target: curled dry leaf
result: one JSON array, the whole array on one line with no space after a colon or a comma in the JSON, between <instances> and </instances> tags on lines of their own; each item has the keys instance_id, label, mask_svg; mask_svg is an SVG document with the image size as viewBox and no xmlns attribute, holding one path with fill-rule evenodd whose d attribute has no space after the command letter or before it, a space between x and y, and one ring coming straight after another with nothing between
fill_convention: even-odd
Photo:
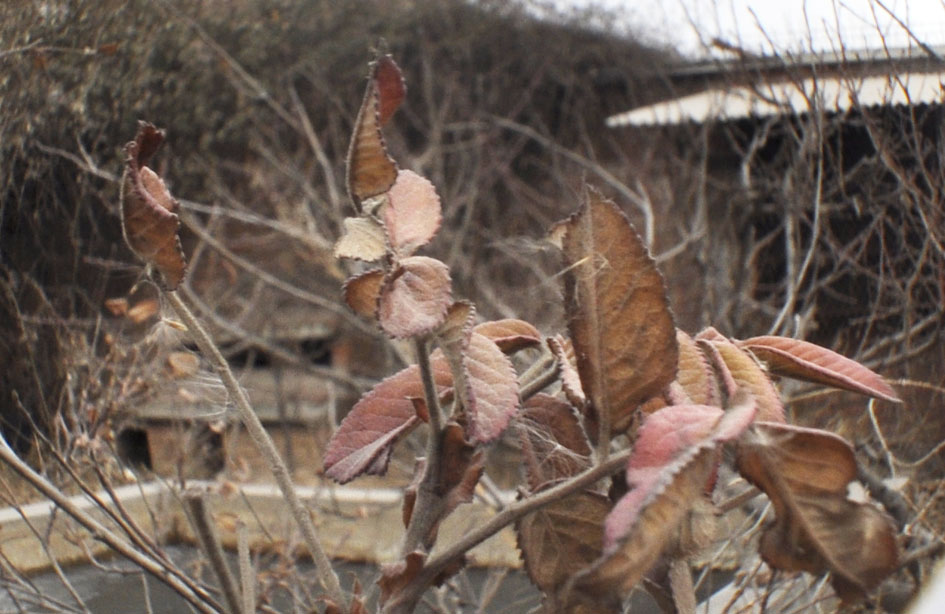
<instances>
[{"instance_id":1,"label":"curled dry leaf","mask_svg":"<svg viewBox=\"0 0 945 614\"><path fill-rule=\"evenodd\" d=\"M898 568L899 554L892 523L886 515L870 504L851 501L847 495L848 484L855 479L857 472L853 449L844 439L829 432L769 422L758 422L738 443L736 462L739 472L748 480L766 493L774 506L776 520L764 530L759 546L760 554L767 563L777 569L815 573L832 572L834 588L844 601L854 601L878 586L883 579Z\"/></svg>"},{"instance_id":2,"label":"curled dry leaf","mask_svg":"<svg viewBox=\"0 0 945 614\"><path fill-rule=\"evenodd\" d=\"M474 331L492 339L504 353L513 353L526 348L540 345L542 337L541 333L531 324L525 321L517 319L504 319L481 323L475 327Z\"/></svg>"},{"instance_id":3,"label":"curled dry leaf","mask_svg":"<svg viewBox=\"0 0 945 614\"><path fill-rule=\"evenodd\" d=\"M448 266L438 260L421 256L415 256L402 259L385 279L380 291L378 307L378 319L382 329L393 338L405 338L424 335L432 332L443 322L452 303L451 283Z\"/></svg>"},{"instance_id":4,"label":"curled dry leaf","mask_svg":"<svg viewBox=\"0 0 945 614\"><path fill-rule=\"evenodd\" d=\"M373 64L366 92L356 120L347 158L347 180L351 198L359 209L363 200L383 194L389 190L397 178L397 165L388 153L381 129L401 104L406 94L406 89L400 69L389 55L377 57Z\"/></svg>"},{"instance_id":5,"label":"curled dry leaf","mask_svg":"<svg viewBox=\"0 0 945 614\"><path fill-rule=\"evenodd\" d=\"M557 360L559 371L559 377L561 381L563 390L568 400L580 410L585 408L587 400L581 384L580 376L577 371L576 360L574 356L574 349L571 342L558 334L556 337L548 338L547 342L550 350Z\"/></svg>"},{"instance_id":6,"label":"curled dry leaf","mask_svg":"<svg viewBox=\"0 0 945 614\"><path fill-rule=\"evenodd\" d=\"M676 381L681 387L692 403L704 405L719 405L721 401L718 385L709 363L695 341L685 332L677 329L677 341L679 348L679 366Z\"/></svg>"},{"instance_id":7,"label":"curled dry leaf","mask_svg":"<svg viewBox=\"0 0 945 614\"><path fill-rule=\"evenodd\" d=\"M628 427L634 411L640 403L660 393L675 379L678 360L676 333L662 277L644 244L620 209L597 192L589 189L581 209L559 227L567 274L565 288L570 337L574 346L583 389L598 417L604 439Z\"/></svg>"},{"instance_id":8,"label":"curled dry leaf","mask_svg":"<svg viewBox=\"0 0 945 614\"><path fill-rule=\"evenodd\" d=\"M362 474L383 474L386 470L394 444L419 423L412 399L424 396L418 365L413 365L380 382L354 405L329 442L323 461L325 475L343 484ZM431 367L438 392L442 395L452 384L452 378L447 362L440 353L431 357Z\"/></svg>"},{"instance_id":9,"label":"curled dry leaf","mask_svg":"<svg viewBox=\"0 0 945 614\"><path fill-rule=\"evenodd\" d=\"M389 191L387 204L383 211L384 224L392 248L399 257L409 256L420 247L427 244L435 235L441 225L442 217L440 199L433 184L423 177L409 170L402 170L398 173L396 181Z\"/></svg>"},{"instance_id":10,"label":"curled dry leaf","mask_svg":"<svg viewBox=\"0 0 945 614\"><path fill-rule=\"evenodd\" d=\"M184 277L186 270L186 261L178 234L180 223L178 214L179 204L171 195L161 178L146 165L164 140L164 133L151 124L141 121L135 140L125 145L125 168L121 186L122 227L126 242L135 254L160 272L164 285L171 290L176 289Z\"/></svg>"},{"instance_id":11,"label":"curled dry leaf","mask_svg":"<svg viewBox=\"0 0 945 614\"><path fill-rule=\"evenodd\" d=\"M516 524L517 540L529 578L536 586L549 595L554 595L569 578L599 558L602 551L603 521L613 506L608 498L600 493L584 491L557 500L522 518Z\"/></svg>"},{"instance_id":12,"label":"curled dry leaf","mask_svg":"<svg viewBox=\"0 0 945 614\"><path fill-rule=\"evenodd\" d=\"M773 374L814 382L895 402L900 402L898 395L882 377L859 363L821 346L804 341L775 336L762 336L736 342L738 346L748 350L764 362Z\"/></svg>"},{"instance_id":13,"label":"curled dry leaf","mask_svg":"<svg viewBox=\"0 0 945 614\"><path fill-rule=\"evenodd\" d=\"M344 220L344 233L335 245L333 254L337 258L349 258L361 260L367 262L375 262L381 259L386 255L388 250L384 228L375 218L368 216L362 217L349 217Z\"/></svg>"},{"instance_id":14,"label":"curled dry leaf","mask_svg":"<svg viewBox=\"0 0 945 614\"><path fill-rule=\"evenodd\" d=\"M705 349L716 370L720 374L726 388L726 393L731 396L735 388L745 388L753 394L758 404L758 416L760 420L779 422L785 422L783 405L776 389L766 373L751 354L740 348L727 339L721 338L700 339L699 346Z\"/></svg>"},{"instance_id":15,"label":"curled dry leaf","mask_svg":"<svg viewBox=\"0 0 945 614\"><path fill-rule=\"evenodd\" d=\"M343 295L346 304L357 314L368 319L376 319L380 291L384 281L385 275L381 269L374 269L348 279L344 284Z\"/></svg>"},{"instance_id":16,"label":"curled dry leaf","mask_svg":"<svg viewBox=\"0 0 945 614\"><path fill-rule=\"evenodd\" d=\"M496 439L508 425L518 406L518 385L516 373L509 359L490 338L473 331L462 355L462 383L457 387L462 397L468 417L468 436L471 441L478 443L485 443Z\"/></svg>"},{"instance_id":17,"label":"curled dry leaf","mask_svg":"<svg viewBox=\"0 0 945 614\"><path fill-rule=\"evenodd\" d=\"M518 422L523 459L529 491L535 492L575 475L590 467L591 448L576 409L563 400L540 392L525 402Z\"/></svg>"}]
</instances>

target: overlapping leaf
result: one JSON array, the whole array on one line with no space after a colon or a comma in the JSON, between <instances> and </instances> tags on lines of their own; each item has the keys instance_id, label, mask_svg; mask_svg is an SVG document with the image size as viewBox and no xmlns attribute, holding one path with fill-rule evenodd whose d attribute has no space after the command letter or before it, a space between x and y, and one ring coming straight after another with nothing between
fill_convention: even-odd
<instances>
[{"instance_id":1,"label":"overlapping leaf","mask_svg":"<svg viewBox=\"0 0 945 614\"><path fill-rule=\"evenodd\" d=\"M403 370L379 383L356 403L342 422L330 441L323 460L325 475L343 484L364 473L377 475L385 473L394 444L420 422L411 399L424 395L418 366L414 365ZM431 365L438 392L442 395L452 384L452 377L446 360L440 355L432 356Z\"/></svg>"},{"instance_id":2,"label":"overlapping leaf","mask_svg":"<svg viewBox=\"0 0 945 614\"><path fill-rule=\"evenodd\" d=\"M679 366L676 381L681 387L692 403L706 405L718 405L721 401L717 383L711 368L705 356L696 343L687 333L677 329L677 339L679 350Z\"/></svg>"},{"instance_id":3,"label":"overlapping leaf","mask_svg":"<svg viewBox=\"0 0 945 614\"><path fill-rule=\"evenodd\" d=\"M382 329L394 338L405 338L424 335L432 332L443 322L452 303L452 294L449 270L445 264L436 259L420 256L412 256L399 261L394 269L387 276L381 289L378 307L378 319Z\"/></svg>"},{"instance_id":4,"label":"overlapping leaf","mask_svg":"<svg viewBox=\"0 0 945 614\"><path fill-rule=\"evenodd\" d=\"M409 170L401 170L398 174L395 182L388 193L388 201L383 211L384 224L392 248L399 257L409 256L420 247L427 244L435 235L439 228L442 220L440 199L433 184L423 177Z\"/></svg>"},{"instance_id":5,"label":"overlapping leaf","mask_svg":"<svg viewBox=\"0 0 945 614\"><path fill-rule=\"evenodd\" d=\"M335 245L334 254L336 258L349 258L361 260L367 262L375 262L383 258L387 252L387 242L384 228L374 217L367 216L363 217L349 217L344 220L344 233Z\"/></svg>"},{"instance_id":6,"label":"overlapping leaf","mask_svg":"<svg viewBox=\"0 0 945 614\"><path fill-rule=\"evenodd\" d=\"M350 278L344 283L343 296L346 303L354 312L361 316L372 320L376 318L377 310L381 287L383 286L385 276L383 271L379 269L374 269Z\"/></svg>"},{"instance_id":7,"label":"overlapping leaf","mask_svg":"<svg viewBox=\"0 0 945 614\"><path fill-rule=\"evenodd\" d=\"M589 467L591 451L588 439L576 410L568 403L550 395L538 393L525 402L519 419L522 454L529 489L534 492L579 473Z\"/></svg>"},{"instance_id":8,"label":"overlapping leaf","mask_svg":"<svg viewBox=\"0 0 945 614\"><path fill-rule=\"evenodd\" d=\"M585 408L587 399L582 387L580 376L577 371L573 345L566 339L559 335L548 339L547 343L552 353L558 361L559 375L562 384L562 388L568 400L580 410Z\"/></svg>"},{"instance_id":9,"label":"overlapping leaf","mask_svg":"<svg viewBox=\"0 0 945 614\"><path fill-rule=\"evenodd\" d=\"M574 347L583 388L600 420L604 438L627 427L638 404L659 393L675 378L678 356L675 328L662 277L643 243L619 208L595 191L588 191L585 202L577 213L555 228L561 242L566 268L566 305L571 339Z\"/></svg>"},{"instance_id":10,"label":"overlapping leaf","mask_svg":"<svg viewBox=\"0 0 945 614\"><path fill-rule=\"evenodd\" d=\"M901 401L896 393L882 377L859 363L818 345L799 340L775 336L760 336L736 342L740 347L750 351L767 365L773 374L814 382L895 402Z\"/></svg>"},{"instance_id":11,"label":"overlapping leaf","mask_svg":"<svg viewBox=\"0 0 945 614\"><path fill-rule=\"evenodd\" d=\"M462 355L463 382L460 391L468 416L468 437L472 442L485 443L496 439L508 425L518 406L518 386L516 373L509 359L493 341L480 333L472 332L468 345Z\"/></svg>"},{"instance_id":12,"label":"overlapping leaf","mask_svg":"<svg viewBox=\"0 0 945 614\"><path fill-rule=\"evenodd\" d=\"M365 96L356 120L347 158L347 180L351 198L359 208L365 200L385 193L393 186L397 177L397 164L388 154L381 130L405 98L406 88L399 68L390 56L379 56L373 64Z\"/></svg>"},{"instance_id":13,"label":"overlapping leaf","mask_svg":"<svg viewBox=\"0 0 945 614\"><path fill-rule=\"evenodd\" d=\"M774 423L758 422L737 446L737 466L742 475L769 495L775 510L775 522L764 531L759 548L764 561L778 569L816 573L832 572L834 588L845 601L855 600L874 588L898 566L898 549L891 521L875 507L847 499L847 486L856 476L856 463L852 448L845 440L829 432Z\"/></svg>"},{"instance_id":14,"label":"overlapping leaf","mask_svg":"<svg viewBox=\"0 0 945 614\"><path fill-rule=\"evenodd\" d=\"M779 394L765 372L751 355L724 337L710 339L702 339L698 342L706 351L727 388L726 393L731 394L733 388L745 388L753 394L758 404L758 413L759 419L767 421L784 422L784 410Z\"/></svg>"},{"instance_id":15,"label":"overlapping leaf","mask_svg":"<svg viewBox=\"0 0 945 614\"><path fill-rule=\"evenodd\" d=\"M617 503L605 522L604 554L591 567L577 575L566 589L568 602L606 600L629 591L667 550L684 551L701 544L700 536L706 532L701 523L708 515L699 503L719 461L718 448L721 443L735 439L746 429L755 417L756 405L749 393L739 393L734 398L735 404L725 412L716 407L692 405L667 407L649 416L641 427L627 471L627 483L632 489Z\"/></svg>"},{"instance_id":16,"label":"overlapping leaf","mask_svg":"<svg viewBox=\"0 0 945 614\"><path fill-rule=\"evenodd\" d=\"M532 324L519 319L503 319L481 323L474 327L474 331L489 337L498 345L503 352L510 353L529 347L533 347L541 343L542 335Z\"/></svg>"},{"instance_id":17,"label":"overlapping leaf","mask_svg":"<svg viewBox=\"0 0 945 614\"><path fill-rule=\"evenodd\" d=\"M137 256L160 272L164 285L171 290L176 289L184 277L186 270L186 261L178 234L180 226L179 204L171 195L161 178L146 165L163 142L165 134L150 123L140 122L136 139L125 146L125 168L121 186L122 227L126 241Z\"/></svg>"},{"instance_id":18,"label":"overlapping leaf","mask_svg":"<svg viewBox=\"0 0 945 614\"><path fill-rule=\"evenodd\" d=\"M552 503L524 517L516 523L516 531L519 548L522 554L526 570L533 583L546 593L553 594L573 575L588 566L602 554L603 519L610 512L612 505L608 498L599 493L586 491L570 495Z\"/></svg>"}]
</instances>

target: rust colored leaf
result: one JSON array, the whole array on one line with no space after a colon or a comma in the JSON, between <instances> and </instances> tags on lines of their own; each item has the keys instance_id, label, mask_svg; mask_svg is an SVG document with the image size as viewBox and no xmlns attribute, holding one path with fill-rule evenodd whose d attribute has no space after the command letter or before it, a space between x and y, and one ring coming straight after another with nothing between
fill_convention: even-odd
<instances>
[{"instance_id":1,"label":"rust colored leaf","mask_svg":"<svg viewBox=\"0 0 945 614\"><path fill-rule=\"evenodd\" d=\"M381 269L374 269L348 279L344 284L343 295L345 302L354 312L363 317L372 320L376 318L379 298L385 275Z\"/></svg>"},{"instance_id":2,"label":"rust colored leaf","mask_svg":"<svg viewBox=\"0 0 945 614\"><path fill-rule=\"evenodd\" d=\"M470 337L468 345L462 355L462 370L463 380L458 388L469 418L467 426L469 440L478 443L485 443L496 439L508 425L518 406L518 386L516 373L509 359L493 341L483 335L473 332Z\"/></svg>"},{"instance_id":3,"label":"rust colored leaf","mask_svg":"<svg viewBox=\"0 0 945 614\"><path fill-rule=\"evenodd\" d=\"M677 329L677 340L679 348L679 366L676 381L681 387L692 403L706 405L719 405L721 401L717 383L709 363L695 341L685 332Z\"/></svg>"},{"instance_id":4,"label":"rust colored leaf","mask_svg":"<svg viewBox=\"0 0 945 614\"><path fill-rule=\"evenodd\" d=\"M592 563L601 555L604 517L610 512L612 505L608 498L598 493L586 491L567 496L525 516L516 523L517 540L528 575L534 584L547 594L554 595L569 578Z\"/></svg>"},{"instance_id":5,"label":"rust colored leaf","mask_svg":"<svg viewBox=\"0 0 945 614\"><path fill-rule=\"evenodd\" d=\"M582 412L586 408L587 401L577 369L573 346L570 341L559 335L547 340L548 345L550 350L557 360L559 368L559 375L564 393L570 402Z\"/></svg>"},{"instance_id":6,"label":"rust colored leaf","mask_svg":"<svg viewBox=\"0 0 945 614\"><path fill-rule=\"evenodd\" d=\"M381 289L378 307L378 318L383 331L395 338L404 338L423 335L433 332L444 320L452 303L450 275L448 267L437 259L420 256L413 256L401 260L393 271L387 276Z\"/></svg>"},{"instance_id":7,"label":"rust colored leaf","mask_svg":"<svg viewBox=\"0 0 945 614\"><path fill-rule=\"evenodd\" d=\"M384 228L374 217L349 217L344 220L344 233L335 245L333 254L337 258L349 258L361 260L367 262L375 262L381 259L386 255L388 250Z\"/></svg>"},{"instance_id":8,"label":"rust colored leaf","mask_svg":"<svg viewBox=\"0 0 945 614\"><path fill-rule=\"evenodd\" d=\"M804 341L775 336L762 336L736 342L740 347L750 351L767 365L771 372L777 375L814 382L895 402L900 402L898 395L882 377L859 363L821 346Z\"/></svg>"},{"instance_id":9,"label":"rust colored leaf","mask_svg":"<svg viewBox=\"0 0 945 614\"><path fill-rule=\"evenodd\" d=\"M474 331L493 340L504 353L513 353L526 348L536 346L541 343L541 333L530 323L517 319L504 319L481 323L475 327Z\"/></svg>"},{"instance_id":10,"label":"rust colored leaf","mask_svg":"<svg viewBox=\"0 0 945 614\"><path fill-rule=\"evenodd\" d=\"M440 227L442 220L440 199L433 184L423 177L409 170L402 170L398 173L396 181L388 193L388 202L383 211L384 223L390 243L397 255L401 257L409 256L420 247L427 244L433 238Z\"/></svg>"},{"instance_id":11,"label":"rust colored leaf","mask_svg":"<svg viewBox=\"0 0 945 614\"><path fill-rule=\"evenodd\" d=\"M380 603L385 603L415 580L422 570L426 557L424 553L419 551L415 551L408 554L403 561L382 566L381 575L377 582L381 590Z\"/></svg>"},{"instance_id":12,"label":"rust colored leaf","mask_svg":"<svg viewBox=\"0 0 945 614\"><path fill-rule=\"evenodd\" d=\"M742 475L768 495L775 509L775 521L764 530L759 547L763 559L773 568L814 573L832 572L834 588L844 601L855 601L874 588L898 567L899 554L893 526L887 516L870 504L851 501L847 496L847 487L857 474L853 449L844 439L829 432L769 422L755 423L738 444L736 464Z\"/></svg>"},{"instance_id":13,"label":"rust colored leaf","mask_svg":"<svg viewBox=\"0 0 945 614\"><path fill-rule=\"evenodd\" d=\"M436 333L441 345L446 349L448 355L454 347L458 353L466 346L475 318L475 306L468 301L460 300L451 305L443 322Z\"/></svg>"},{"instance_id":14,"label":"rust colored leaf","mask_svg":"<svg viewBox=\"0 0 945 614\"><path fill-rule=\"evenodd\" d=\"M715 369L721 374L727 388L726 393L732 395L731 386L746 388L754 395L758 404L758 416L761 421L785 422L783 406L779 394L767 374L757 362L753 356L727 339L716 338L711 340L700 340L700 346L706 349Z\"/></svg>"},{"instance_id":15,"label":"rust colored leaf","mask_svg":"<svg viewBox=\"0 0 945 614\"><path fill-rule=\"evenodd\" d=\"M386 472L393 445L420 422L411 399L423 396L423 389L418 366L413 365L380 382L354 405L330 440L323 461L325 475L338 482L345 483L362 474L380 475ZM452 384L452 376L446 361L441 355L433 355L431 359L431 365L438 392L442 395Z\"/></svg>"},{"instance_id":16,"label":"rust colored leaf","mask_svg":"<svg viewBox=\"0 0 945 614\"><path fill-rule=\"evenodd\" d=\"M141 121L135 140L125 145L125 168L121 186L122 224L125 240L136 255L160 272L164 285L171 290L176 289L186 273L186 261L178 234L180 223L178 214L179 204L171 195L161 178L146 165L164 140L164 133L151 124Z\"/></svg>"},{"instance_id":17,"label":"rust colored leaf","mask_svg":"<svg viewBox=\"0 0 945 614\"><path fill-rule=\"evenodd\" d=\"M351 197L359 210L364 200L383 194L389 190L397 178L397 165L387 152L386 145L381 129L403 101L406 91L400 71L393 59L386 55L380 57L374 62L363 102L356 119L347 159L347 180Z\"/></svg>"},{"instance_id":18,"label":"rust colored leaf","mask_svg":"<svg viewBox=\"0 0 945 614\"><path fill-rule=\"evenodd\" d=\"M676 333L662 277L644 244L620 209L595 191L589 189L584 206L566 222L562 242L567 272L565 292L570 333L584 390L601 423L601 434L607 437L626 428L636 407L642 402L660 393L675 379L678 360Z\"/></svg>"},{"instance_id":19,"label":"rust colored leaf","mask_svg":"<svg viewBox=\"0 0 945 614\"><path fill-rule=\"evenodd\" d=\"M571 477L590 467L591 448L577 412L570 404L550 395L539 393L527 400L524 404L519 420L522 454L529 490L535 492L566 478Z\"/></svg>"}]
</instances>

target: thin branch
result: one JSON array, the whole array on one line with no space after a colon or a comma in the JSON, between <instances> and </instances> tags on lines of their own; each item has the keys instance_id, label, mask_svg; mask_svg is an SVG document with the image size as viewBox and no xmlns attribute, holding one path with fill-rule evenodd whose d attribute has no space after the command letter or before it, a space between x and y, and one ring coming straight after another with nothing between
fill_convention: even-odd
<instances>
[{"instance_id":1,"label":"thin branch","mask_svg":"<svg viewBox=\"0 0 945 614\"><path fill-rule=\"evenodd\" d=\"M211 362L234 401L249 435L267 463L297 523L314 562L319 580L333 602L346 611L348 601L329 559L321 545L312 518L295 491L290 475L275 446L249 402L247 395L237 381L227 362L206 331L177 293L169 290L165 295L185 324L201 352Z\"/></svg>"},{"instance_id":2,"label":"thin branch","mask_svg":"<svg viewBox=\"0 0 945 614\"><path fill-rule=\"evenodd\" d=\"M183 500L188 510L194 530L201 548L207 557L211 568L216 576L229 609L230 614L240 614L242 610L240 598L235 579L227 563L211 516L207 505L205 492L194 490L189 490L183 494Z\"/></svg>"}]
</instances>

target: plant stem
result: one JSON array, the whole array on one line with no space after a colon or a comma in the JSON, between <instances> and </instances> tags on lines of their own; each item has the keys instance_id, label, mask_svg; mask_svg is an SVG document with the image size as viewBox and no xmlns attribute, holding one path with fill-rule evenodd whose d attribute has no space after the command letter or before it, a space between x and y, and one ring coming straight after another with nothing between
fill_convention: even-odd
<instances>
[{"instance_id":1,"label":"plant stem","mask_svg":"<svg viewBox=\"0 0 945 614\"><path fill-rule=\"evenodd\" d=\"M442 513L443 505L442 496L437 492L440 474L443 422L444 418L440 406L435 381L430 363L428 342L425 338L419 338L414 340L417 359L424 391L425 401L428 409L430 432L428 436L424 474L418 486L414 506L401 549L401 556L405 557L422 545L428 548L433 544L426 543Z\"/></svg>"},{"instance_id":2,"label":"plant stem","mask_svg":"<svg viewBox=\"0 0 945 614\"><path fill-rule=\"evenodd\" d=\"M344 611L348 610L348 601L329 559L322 547L310 515L296 493L287 468L270 437L253 409L245 392L239 384L222 354L198 320L176 292L170 291L165 295L188 329L199 349L215 368L224 386L236 404L241 420L252 440L266 461L297 523L314 562L319 580L331 601Z\"/></svg>"},{"instance_id":3,"label":"plant stem","mask_svg":"<svg viewBox=\"0 0 945 614\"><path fill-rule=\"evenodd\" d=\"M227 563L211 516L206 501L206 493L190 490L184 493L183 500L190 514L192 523L201 548L204 552L218 580L230 614L241 614L242 608L236 582Z\"/></svg>"},{"instance_id":4,"label":"plant stem","mask_svg":"<svg viewBox=\"0 0 945 614\"><path fill-rule=\"evenodd\" d=\"M196 592L184 584L160 563L136 550L128 543L71 502L58 488L49 482L20 459L0 434L0 458L35 488L88 530L94 538L101 541L154 577L164 583L181 596L197 610L205 614L219 614L219 606L212 597L204 591Z\"/></svg>"}]
</instances>

